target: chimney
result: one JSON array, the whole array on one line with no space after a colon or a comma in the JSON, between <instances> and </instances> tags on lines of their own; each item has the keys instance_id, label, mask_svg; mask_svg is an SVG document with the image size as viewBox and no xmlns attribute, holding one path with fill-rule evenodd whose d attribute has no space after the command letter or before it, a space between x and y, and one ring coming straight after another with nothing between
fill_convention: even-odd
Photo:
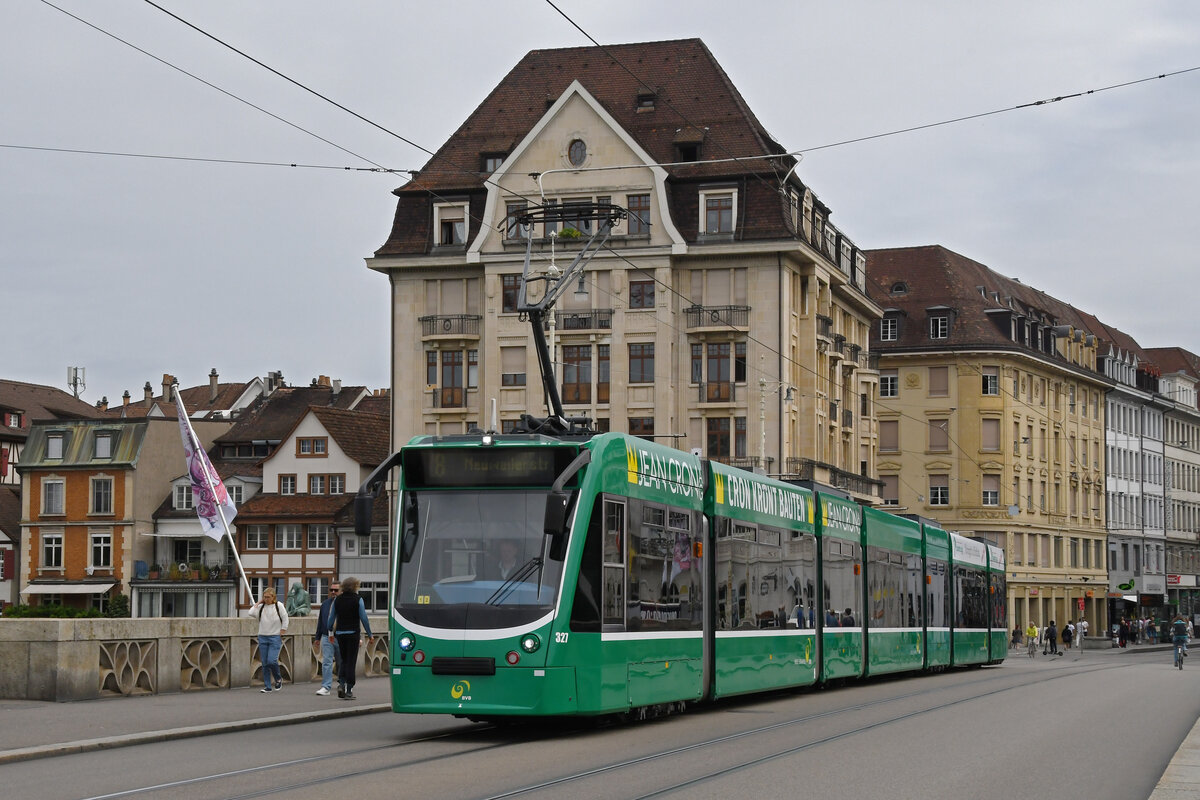
<instances>
[{"instance_id":1,"label":"chimney","mask_svg":"<svg viewBox=\"0 0 1200 800\"><path fill-rule=\"evenodd\" d=\"M317 386L328 387L330 386L330 380L328 376L324 375L319 375L317 379Z\"/></svg>"},{"instance_id":2,"label":"chimney","mask_svg":"<svg viewBox=\"0 0 1200 800\"><path fill-rule=\"evenodd\" d=\"M209 375L210 383L210 396L209 403L215 403L218 395L218 388L219 384L218 379L218 373L214 366Z\"/></svg>"},{"instance_id":3,"label":"chimney","mask_svg":"<svg viewBox=\"0 0 1200 800\"><path fill-rule=\"evenodd\" d=\"M153 396L152 391L152 386L148 380L144 385L144 401L148 403L152 400Z\"/></svg>"},{"instance_id":4,"label":"chimney","mask_svg":"<svg viewBox=\"0 0 1200 800\"><path fill-rule=\"evenodd\" d=\"M131 396L129 391L125 390L123 394L123 406L127 406L130 404Z\"/></svg>"},{"instance_id":5,"label":"chimney","mask_svg":"<svg viewBox=\"0 0 1200 800\"><path fill-rule=\"evenodd\" d=\"M342 383L340 379L334 379L331 384L332 386L332 392L335 397L340 394L342 387Z\"/></svg>"},{"instance_id":6,"label":"chimney","mask_svg":"<svg viewBox=\"0 0 1200 800\"><path fill-rule=\"evenodd\" d=\"M106 411L108 407L108 401L106 396L103 396L100 401L96 402L96 408L102 411Z\"/></svg>"},{"instance_id":7,"label":"chimney","mask_svg":"<svg viewBox=\"0 0 1200 800\"><path fill-rule=\"evenodd\" d=\"M172 375L164 373L162 377L162 397L165 402L173 402L171 387L177 380Z\"/></svg>"}]
</instances>

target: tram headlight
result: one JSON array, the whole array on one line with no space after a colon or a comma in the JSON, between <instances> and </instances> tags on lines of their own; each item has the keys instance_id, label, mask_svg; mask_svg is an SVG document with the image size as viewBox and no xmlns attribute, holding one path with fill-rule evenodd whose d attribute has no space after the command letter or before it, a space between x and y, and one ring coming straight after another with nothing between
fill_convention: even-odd
<instances>
[{"instance_id":1,"label":"tram headlight","mask_svg":"<svg viewBox=\"0 0 1200 800\"><path fill-rule=\"evenodd\" d=\"M405 633L400 636L397 641L399 649L403 652L411 652L415 646L415 638L412 634Z\"/></svg>"},{"instance_id":2,"label":"tram headlight","mask_svg":"<svg viewBox=\"0 0 1200 800\"><path fill-rule=\"evenodd\" d=\"M540 639L536 635L531 633L522 637L520 643L522 649L527 653L535 653L540 647Z\"/></svg>"}]
</instances>

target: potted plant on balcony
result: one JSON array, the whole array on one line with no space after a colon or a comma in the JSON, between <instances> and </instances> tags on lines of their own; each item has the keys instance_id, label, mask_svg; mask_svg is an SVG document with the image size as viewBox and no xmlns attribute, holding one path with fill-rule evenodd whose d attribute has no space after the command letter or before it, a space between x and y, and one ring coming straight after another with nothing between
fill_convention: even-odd
<instances>
[{"instance_id":1,"label":"potted plant on balcony","mask_svg":"<svg viewBox=\"0 0 1200 800\"><path fill-rule=\"evenodd\" d=\"M172 581L177 581L181 580L181 572L178 564L173 563L169 565L168 572L168 579Z\"/></svg>"},{"instance_id":2,"label":"potted plant on balcony","mask_svg":"<svg viewBox=\"0 0 1200 800\"><path fill-rule=\"evenodd\" d=\"M148 579L153 580L159 579L161 571L160 565L156 563L152 563L148 569Z\"/></svg>"}]
</instances>

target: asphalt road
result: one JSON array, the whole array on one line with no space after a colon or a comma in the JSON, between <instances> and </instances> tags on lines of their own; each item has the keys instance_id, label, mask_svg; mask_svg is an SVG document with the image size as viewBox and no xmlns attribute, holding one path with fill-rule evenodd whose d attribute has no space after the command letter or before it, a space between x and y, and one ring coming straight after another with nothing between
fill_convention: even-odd
<instances>
[{"instance_id":1,"label":"asphalt road","mask_svg":"<svg viewBox=\"0 0 1200 800\"><path fill-rule=\"evenodd\" d=\"M345 797L430 798L708 798L800 796L814 798L1006 798L1034 793L1062 800L1135 800L1148 797L1161 773L1200 714L1200 663L1181 672L1169 666L1170 654L1160 651L1113 659L1012 658L1001 666L728 701L658 720L602 727L536 724L496 728L440 717L405 717L383 714L167 742L5 765L0 790L6 798L231 798L274 797L334 800Z\"/></svg>"}]
</instances>

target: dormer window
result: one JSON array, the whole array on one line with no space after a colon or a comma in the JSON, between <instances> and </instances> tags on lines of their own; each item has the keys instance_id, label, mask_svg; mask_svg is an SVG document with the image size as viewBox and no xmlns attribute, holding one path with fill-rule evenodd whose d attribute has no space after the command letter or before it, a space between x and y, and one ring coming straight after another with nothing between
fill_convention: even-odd
<instances>
[{"instance_id":1,"label":"dormer window","mask_svg":"<svg viewBox=\"0 0 1200 800\"><path fill-rule=\"evenodd\" d=\"M737 215L737 189L731 189L707 190L700 192L700 202L701 216L699 234L708 236L724 234L734 234Z\"/></svg>"},{"instance_id":2,"label":"dormer window","mask_svg":"<svg viewBox=\"0 0 1200 800\"><path fill-rule=\"evenodd\" d=\"M898 318L894 317L886 317L880 320L880 337L881 341L889 342L898 340Z\"/></svg>"},{"instance_id":3,"label":"dormer window","mask_svg":"<svg viewBox=\"0 0 1200 800\"><path fill-rule=\"evenodd\" d=\"M895 282L891 288L890 293L894 295L906 294L908 291L907 283L903 282Z\"/></svg>"},{"instance_id":4,"label":"dormer window","mask_svg":"<svg viewBox=\"0 0 1200 800\"><path fill-rule=\"evenodd\" d=\"M944 339L948 338L949 328L949 316L945 315L937 315L929 317L930 325L930 339Z\"/></svg>"},{"instance_id":5,"label":"dormer window","mask_svg":"<svg viewBox=\"0 0 1200 800\"><path fill-rule=\"evenodd\" d=\"M63 455L63 434L48 434L46 440L46 459L62 459Z\"/></svg>"},{"instance_id":6,"label":"dormer window","mask_svg":"<svg viewBox=\"0 0 1200 800\"><path fill-rule=\"evenodd\" d=\"M94 442L94 458L99 459L107 459L112 457L112 433L97 433Z\"/></svg>"},{"instance_id":7,"label":"dormer window","mask_svg":"<svg viewBox=\"0 0 1200 800\"><path fill-rule=\"evenodd\" d=\"M175 486L174 495L174 506L175 510L193 510L193 502L192 487L190 483L186 484L179 484Z\"/></svg>"},{"instance_id":8,"label":"dormer window","mask_svg":"<svg viewBox=\"0 0 1200 800\"><path fill-rule=\"evenodd\" d=\"M506 155L502 153L484 153L481 158L482 162L482 172L486 175L490 175L496 171L501 165L505 159Z\"/></svg>"},{"instance_id":9,"label":"dormer window","mask_svg":"<svg viewBox=\"0 0 1200 800\"><path fill-rule=\"evenodd\" d=\"M638 112L641 112L654 110L656 99L656 93L648 90L638 91L636 102L636 108Z\"/></svg>"},{"instance_id":10,"label":"dormer window","mask_svg":"<svg viewBox=\"0 0 1200 800\"><path fill-rule=\"evenodd\" d=\"M436 244L440 246L461 246L466 244L468 205L464 203L439 203L434 205L434 230L437 237Z\"/></svg>"}]
</instances>

